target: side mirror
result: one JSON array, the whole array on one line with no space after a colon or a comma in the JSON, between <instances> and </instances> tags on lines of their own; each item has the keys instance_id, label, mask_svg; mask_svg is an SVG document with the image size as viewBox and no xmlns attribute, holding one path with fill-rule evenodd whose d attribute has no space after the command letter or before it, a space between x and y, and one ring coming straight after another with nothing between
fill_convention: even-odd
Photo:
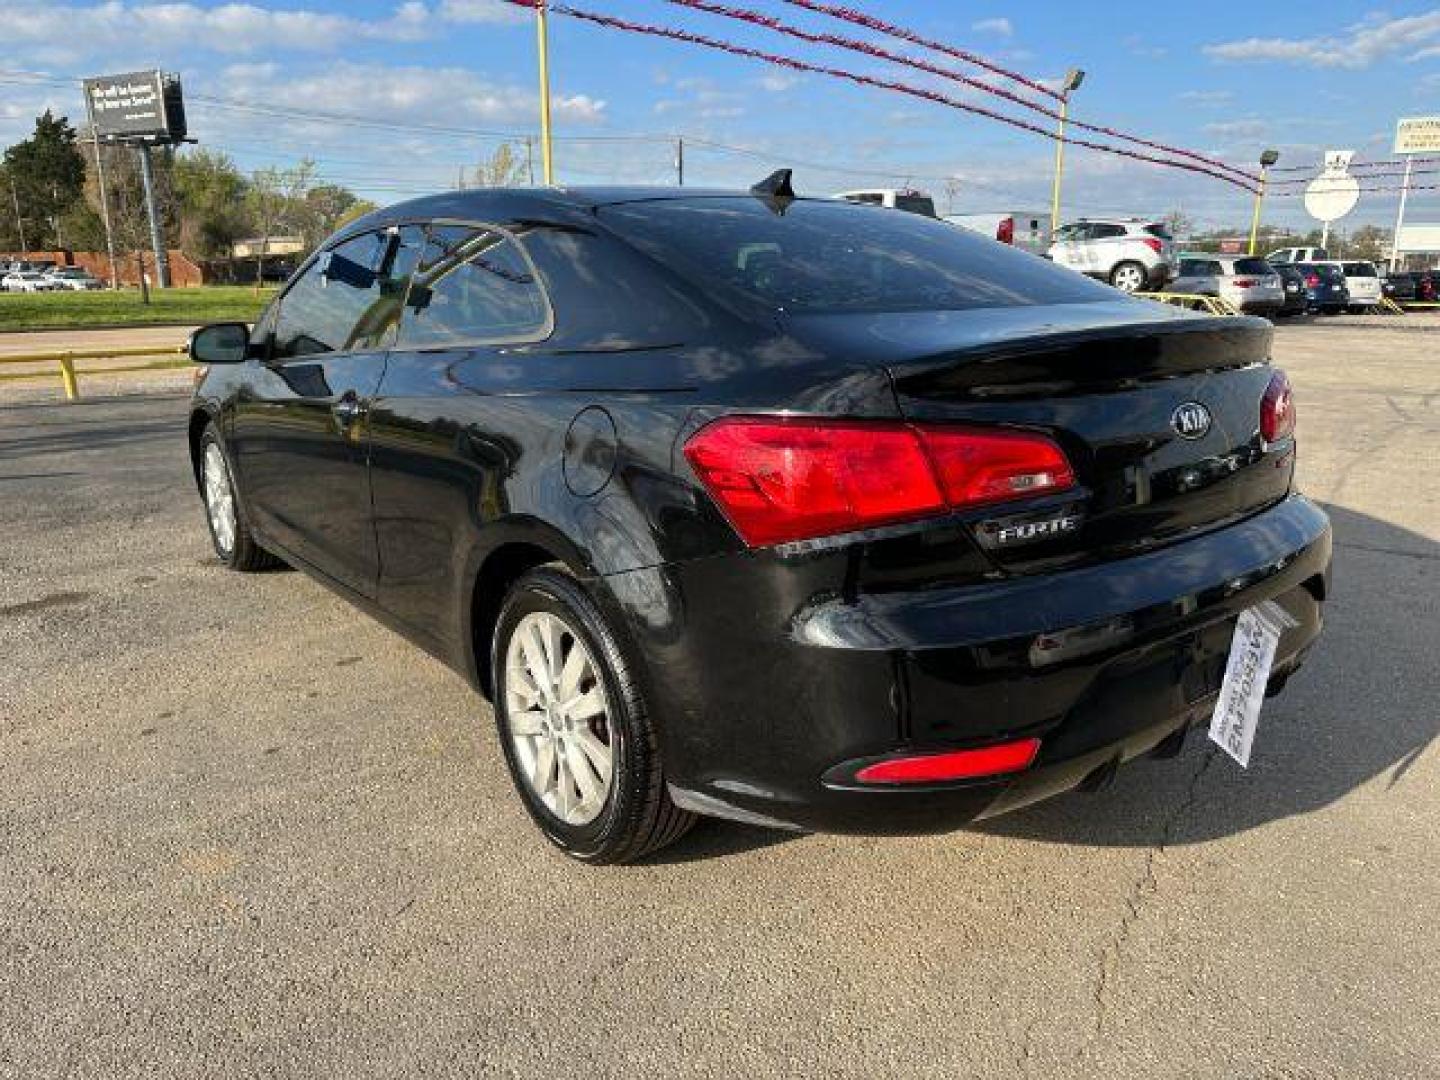
<instances>
[{"instance_id":1,"label":"side mirror","mask_svg":"<svg viewBox=\"0 0 1440 1080\"><path fill-rule=\"evenodd\" d=\"M250 337L249 327L245 324L236 322L211 324L198 329L191 334L187 348L192 362L199 364L234 364L244 362Z\"/></svg>"}]
</instances>

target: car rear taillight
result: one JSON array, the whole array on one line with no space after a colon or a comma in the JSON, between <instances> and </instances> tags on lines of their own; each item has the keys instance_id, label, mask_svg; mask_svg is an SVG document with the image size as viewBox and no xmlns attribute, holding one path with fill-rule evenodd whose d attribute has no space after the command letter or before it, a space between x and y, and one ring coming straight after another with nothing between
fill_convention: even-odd
<instances>
[{"instance_id":1,"label":"car rear taillight","mask_svg":"<svg viewBox=\"0 0 1440 1080\"><path fill-rule=\"evenodd\" d=\"M1159 255L1163 253L1163 245L1161 240L1153 237L1144 237L1141 241L1156 254Z\"/></svg>"},{"instance_id":2,"label":"car rear taillight","mask_svg":"<svg viewBox=\"0 0 1440 1080\"><path fill-rule=\"evenodd\" d=\"M1307 287L1314 288L1320 285L1321 281L1318 275L1311 273L1306 276L1305 281Z\"/></svg>"},{"instance_id":3,"label":"car rear taillight","mask_svg":"<svg viewBox=\"0 0 1440 1080\"><path fill-rule=\"evenodd\" d=\"M1015 772L1028 768L1034 761L1040 747L1040 739L1029 738L975 749L899 757L875 762L858 770L854 778L861 783L891 784L924 783L971 779Z\"/></svg>"},{"instance_id":4,"label":"car rear taillight","mask_svg":"<svg viewBox=\"0 0 1440 1080\"><path fill-rule=\"evenodd\" d=\"M1074 473L1060 448L1046 436L1026 432L912 425L895 422L728 416L704 427L683 448L697 476L747 545L752 547L821 537L938 515L954 510L1064 490L1074 485Z\"/></svg>"},{"instance_id":5,"label":"car rear taillight","mask_svg":"<svg viewBox=\"0 0 1440 1080\"><path fill-rule=\"evenodd\" d=\"M1261 284L1258 280L1251 278L1237 278L1232 283L1235 287L1242 288L1251 288Z\"/></svg>"},{"instance_id":6,"label":"car rear taillight","mask_svg":"<svg viewBox=\"0 0 1440 1080\"><path fill-rule=\"evenodd\" d=\"M1295 408L1290 384L1284 371L1275 370L1262 397L1260 412L1260 432L1265 442L1275 442L1294 433L1295 426Z\"/></svg>"},{"instance_id":7,"label":"car rear taillight","mask_svg":"<svg viewBox=\"0 0 1440 1080\"><path fill-rule=\"evenodd\" d=\"M996 237L998 241L1007 244L1013 244L1014 240L1014 220L1011 216L1001 219L997 228Z\"/></svg>"}]
</instances>

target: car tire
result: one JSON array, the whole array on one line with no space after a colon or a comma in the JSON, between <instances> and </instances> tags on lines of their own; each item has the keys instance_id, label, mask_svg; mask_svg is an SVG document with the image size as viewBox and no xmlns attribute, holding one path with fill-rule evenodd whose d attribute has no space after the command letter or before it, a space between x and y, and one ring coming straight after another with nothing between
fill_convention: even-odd
<instances>
[{"instance_id":1,"label":"car tire","mask_svg":"<svg viewBox=\"0 0 1440 1080\"><path fill-rule=\"evenodd\" d=\"M206 425L200 441L199 462L199 483L213 548L221 563L230 569L243 572L253 572L271 569L281 565L281 560L258 544L250 531L227 454L214 424Z\"/></svg>"},{"instance_id":2,"label":"car tire","mask_svg":"<svg viewBox=\"0 0 1440 1080\"><path fill-rule=\"evenodd\" d=\"M1144 288L1147 283L1147 274L1142 264L1134 261L1124 261L1112 268L1108 279L1110 284L1123 292L1132 293L1139 291Z\"/></svg>"},{"instance_id":3,"label":"car tire","mask_svg":"<svg viewBox=\"0 0 1440 1080\"><path fill-rule=\"evenodd\" d=\"M579 582L560 567L545 566L527 572L511 587L499 614L491 645L494 710L501 744L513 783L528 813L549 841L574 859L595 865L632 862L681 838L697 819L670 801L654 726L641 687L605 615Z\"/></svg>"}]
</instances>

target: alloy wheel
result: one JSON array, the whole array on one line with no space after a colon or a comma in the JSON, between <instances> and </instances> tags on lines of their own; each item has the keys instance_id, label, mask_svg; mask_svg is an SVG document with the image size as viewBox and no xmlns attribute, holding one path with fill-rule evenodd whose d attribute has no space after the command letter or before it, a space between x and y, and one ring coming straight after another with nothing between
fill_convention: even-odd
<instances>
[{"instance_id":1,"label":"alloy wheel","mask_svg":"<svg viewBox=\"0 0 1440 1080\"><path fill-rule=\"evenodd\" d=\"M596 664L587 646L562 618L547 612L532 612L519 621L509 639L505 660L505 719L522 778L534 796L555 816L569 825L582 826L594 821L605 807L613 782L614 746L609 719L610 704Z\"/></svg>"},{"instance_id":2,"label":"alloy wheel","mask_svg":"<svg viewBox=\"0 0 1440 1080\"><path fill-rule=\"evenodd\" d=\"M210 442L206 447L203 458L203 479L204 495L208 516L217 545L227 556L234 548L236 529L236 512L234 496L227 465L222 452L216 443Z\"/></svg>"},{"instance_id":3,"label":"alloy wheel","mask_svg":"<svg viewBox=\"0 0 1440 1080\"><path fill-rule=\"evenodd\" d=\"M1132 265L1120 266L1115 272L1113 279L1113 286L1127 293L1136 291L1144 284L1144 275L1139 267Z\"/></svg>"}]
</instances>

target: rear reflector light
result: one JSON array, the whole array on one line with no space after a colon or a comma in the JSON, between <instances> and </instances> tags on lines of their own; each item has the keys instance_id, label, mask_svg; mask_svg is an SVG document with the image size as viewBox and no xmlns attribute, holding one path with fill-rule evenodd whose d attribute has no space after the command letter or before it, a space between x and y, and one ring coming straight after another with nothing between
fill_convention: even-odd
<instances>
[{"instance_id":1,"label":"rear reflector light","mask_svg":"<svg viewBox=\"0 0 1440 1080\"><path fill-rule=\"evenodd\" d=\"M1296 416L1291 387L1284 371L1275 370L1262 397L1260 415L1260 432L1265 442L1275 442L1294 433Z\"/></svg>"},{"instance_id":2,"label":"rear reflector light","mask_svg":"<svg viewBox=\"0 0 1440 1080\"><path fill-rule=\"evenodd\" d=\"M1238 278L1233 281L1233 286L1241 288L1249 288L1257 286L1260 282L1255 279L1249 278Z\"/></svg>"},{"instance_id":3,"label":"rear reflector light","mask_svg":"<svg viewBox=\"0 0 1440 1080\"><path fill-rule=\"evenodd\" d=\"M1031 766L1038 752L1041 740L1030 738L976 749L895 758L873 763L860 769L854 776L857 781L865 783L907 784L967 779L998 775L1019 771Z\"/></svg>"},{"instance_id":4,"label":"rear reflector light","mask_svg":"<svg viewBox=\"0 0 1440 1080\"><path fill-rule=\"evenodd\" d=\"M1150 237L1142 238L1142 242L1156 254L1158 255L1163 253L1163 248L1162 241L1156 238Z\"/></svg>"},{"instance_id":5,"label":"rear reflector light","mask_svg":"<svg viewBox=\"0 0 1440 1080\"><path fill-rule=\"evenodd\" d=\"M1000 242L1007 244L1013 244L1014 238L1014 221L1012 217L1006 217L1001 220L997 228L996 238Z\"/></svg>"},{"instance_id":6,"label":"rear reflector light","mask_svg":"<svg viewBox=\"0 0 1440 1080\"><path fill-rule=\"evenodd\" d=\"M1031 433L865 421L728 417L706 426L688 441L683 451L700 479L747 545L752 547L820 537L937 515L951 510L1060 491L1074 485L1074 473L1060 448L1046 437Z\"/></svg>"}]
</instances>

